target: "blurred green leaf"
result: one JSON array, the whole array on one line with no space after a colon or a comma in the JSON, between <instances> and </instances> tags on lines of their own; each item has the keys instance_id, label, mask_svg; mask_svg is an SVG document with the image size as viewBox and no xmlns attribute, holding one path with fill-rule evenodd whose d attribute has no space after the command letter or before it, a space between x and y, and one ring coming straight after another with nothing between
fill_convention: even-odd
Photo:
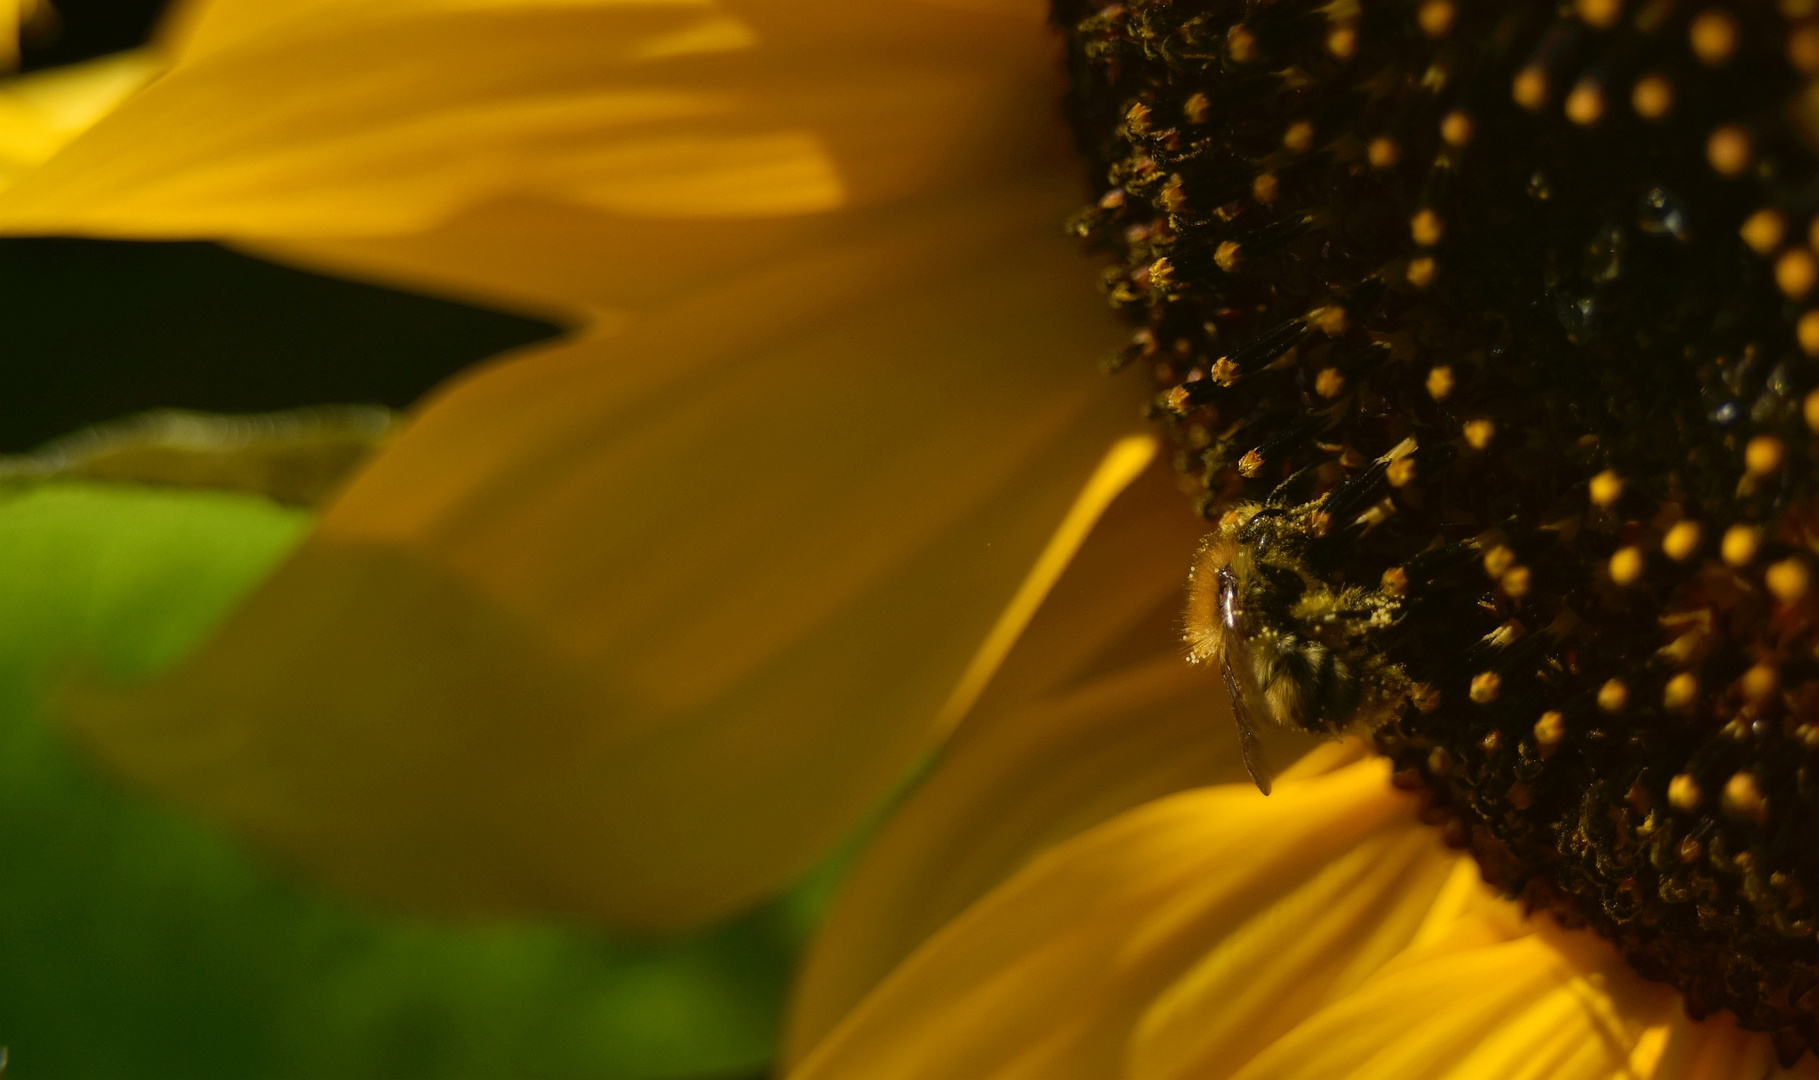
<instances>
[{"instance_id":1,"label":"blurred green leaf","mask_svg":"<svg viewBox=\"0 0 1819 1080\"><path fill-rule=\"evenodd\" d=\"M813 904L799 896L706 935L674 942L623 942L573 927L524 923L457 926L376 913L309 890L207 826L109 785L44 721L55 680L78 672L116 679L142 678L183 655L302 537L310 515L253 496L80 482L0 490L0 1044L10 1045L12 1080L58 1077L653 1077L758 1075L771 1049L787 978Z\"/></svg>"}]
</instances>

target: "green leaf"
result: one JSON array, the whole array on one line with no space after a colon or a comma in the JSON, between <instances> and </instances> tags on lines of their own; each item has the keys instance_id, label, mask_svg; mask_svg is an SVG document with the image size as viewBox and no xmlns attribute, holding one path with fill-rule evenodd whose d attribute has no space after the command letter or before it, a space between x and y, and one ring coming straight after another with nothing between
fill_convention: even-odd
<instances>
[{"instance_id":1,"label":"green leaf","mask_svg":"<svg viewBox=\"0 0 1819 1080\"><path fill-rule=\"evenodd\" d=\"M369 911L296 882L233 839L105 781L45 720L59 678L137 679L167 667L196 645L304 534L311 515L244 494L62 481L0 492L0 1044L11 1046L10 1077L442 1077L477 1076L634 1078L757 1075L771 1051L790 968L809 920L800 897L686 941L631 942L552 923L452 925Z\"/></svg>"}]
</instances>

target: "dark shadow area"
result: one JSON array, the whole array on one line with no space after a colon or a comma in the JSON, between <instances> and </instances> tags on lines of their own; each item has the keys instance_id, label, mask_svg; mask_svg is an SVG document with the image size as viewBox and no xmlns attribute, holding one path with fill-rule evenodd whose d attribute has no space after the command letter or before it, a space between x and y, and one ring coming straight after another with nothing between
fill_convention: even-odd
<instances>
[{"instance_id":1,"label":"dark shadow area","mask_svg":"<svg viewBox=\"0 0 1819 1080\"><path fill-rule=\"evenodd\" d=\"M263 411L326 403L408 405L445 377L487 356L557 334L560 328L541 321L288 269L206 243L142 243L53 238L0 239L0 452L19 452L86 425L161 406L230 412ZM22 69L30 71L84 60L144 43L167 5L166 0L53 0L54 14L37 16L21 31Z\"/></svg>"},{"instance_id":2,"label":"dark shadow area","mask_svg":"<svg viewBox=\"0 0 1819 1080\"><path fill-rule=\"evenodd\" d=\"M71 63L136 46L146 40L160 15L167 6L166 0L52 0L56 14L38 18L26 26L21 41L21 69L27 71Z\"/></svg>"},{"instance_id":3,"label":"dark shadow area","mask_svg":"<svg viewBox=\"0 0 1819 1080\"><path fill-rule=\"evenodd\" d=\"M0 307L6 327L0 350L5 392L0 394L0 453L21 451L88 424L157 406L243 413L339 402L404 406L459 369L503 350L553 336L560 329L543 321L280 267L206 243L144 243L48 238L0 239Z\"/></svg>"}]
</instances>

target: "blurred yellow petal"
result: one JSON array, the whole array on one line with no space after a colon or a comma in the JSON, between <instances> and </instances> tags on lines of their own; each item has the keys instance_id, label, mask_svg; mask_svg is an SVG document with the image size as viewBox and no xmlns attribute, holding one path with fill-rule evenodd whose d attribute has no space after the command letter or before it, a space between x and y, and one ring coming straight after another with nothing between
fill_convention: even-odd
<instances>
[{"instance_id":1,"label":"blurred yellow petal","mask_svg":"<svg viewBox=\"0 0 1819 1080\"><path fill-rule=\"evenodd\" d=\"M225 238L321 266L417 285L592 313L622 309L630 295L685 286L730 257L750 261L826 214L957 192L1009 176L1073 175L1055 106L1060 90L1055 44L1041 0L957 4L910 0L857 6L814 0L762 4L681 0L399 0L383 3L198 4L171 34L175 68L0 198L0 230ZM558 231L516 232L499 224L520 216L564 221ZM550 246L580 251L555 255L561 272L539 271L536 254Z\"/></svg>"},{"instance_id":2,"label":"blurred yellow petal","mask_svg":"<svg viewBox=\"0 0 1819 1080\"><path fill-rule=\"evenodd\" d=\"M163 61L148 51L123 52L81 64L70 65L0 82L0 187L39 166L158 73ZM6 12L0 8L0 28Z\"/></svg>"},{"instance_id":3,"label":"blurred yellow petal","mask_svg":"<svg viewBox=\"0 0 1819 1080\"><path fill-rule=\"evenodd\" d=\"M1140 425L1130 384L1107 380L1092 361L1118 334L1068 260L1046 195L1013 189L954 213L883 219L746 276L685 297L618 334L531 352L476 371L439 394L326 512L315 536L194 662L152 688L85 695L71 702L78 730L122 771L231 823L343 883L416 905L458 910L563 909L655 928L708 920L780 887L846 831L941 734L940 711L1110 445ZM1128 481L1133 460L1124 450L1111 464Z\"/></svg>"},{"instance_id":4,"label":"blurred yellow petal","mask_svg":"<svg viewBox=\"0 0 1819 1080\"><path fill-rule=\"evenodd\" d=\"M1306 779L1284 779L1267 800L1244 784L1181 793L1129 811L1042 856L948 925L901 965L790 1074L797 1079L1028 1078L1431 1080L1620 1080L1756 1080L1769 1076L1819 1076L1810 1056L1790 1074L1776 1069L1768 1037L1686 1018L1672 989L1640 979L1598 938L1525 921L1516 908L1489 895L1469 857L1448 853L1415 818L1412 800L1389 789L1384 763L1370 760Z\"/></svg>"},{"instance_id":5,"label":"blurred yellow petal","mask_svg":"<svg viewBox=\"0 0 1819 1080\"><path fill-rule=\"evenodd\" d=\"M1211 673L1182 663L1179 633L1182 569L1205 526L1180 495L1172 465L1162 461L1115 503L1012 652L979 706L944 750L937 766L866 848L817 938L797 987L784 1058L795 1061L921 941L1041 852L1132 807L1177 790L1245 777L1223 688Z\"/></svg>"}]
</instances>

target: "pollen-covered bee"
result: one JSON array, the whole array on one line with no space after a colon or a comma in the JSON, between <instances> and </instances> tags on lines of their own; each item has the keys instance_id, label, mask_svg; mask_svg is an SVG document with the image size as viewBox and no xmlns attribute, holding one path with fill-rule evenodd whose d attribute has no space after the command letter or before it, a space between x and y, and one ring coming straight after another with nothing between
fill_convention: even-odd
<instances>
[{"instance_id":1,"label":"pollen-covered bee","mask_svg":"<svg viewBox=\"0 0 1819 1080\"><path fill-rule=\"evenodd\" d=\"M1402 595L1378 589L1333 586L1314 572L1307 560L1317 556L1318 541L1332 529L1332 513L1368 494L1389 466L1413 453L1413 441L1404 441L1383 457L1378 470L1306 507L1244 504L1223 515L1216 530L1203 538L1190 570L1184 636L1193 663L1218 663L1235 718L1247 769L1262 793L1269 794L1272 776L1256 727L1265 721L1325 734L1382 723L1394 703L1409 692L1408 678L1388 662L1374 637L1392 626L1402 613ZM1368 509L1341 527L1344 533L1367 532L1377 517Z\"/></svg>"}]
</instances>

